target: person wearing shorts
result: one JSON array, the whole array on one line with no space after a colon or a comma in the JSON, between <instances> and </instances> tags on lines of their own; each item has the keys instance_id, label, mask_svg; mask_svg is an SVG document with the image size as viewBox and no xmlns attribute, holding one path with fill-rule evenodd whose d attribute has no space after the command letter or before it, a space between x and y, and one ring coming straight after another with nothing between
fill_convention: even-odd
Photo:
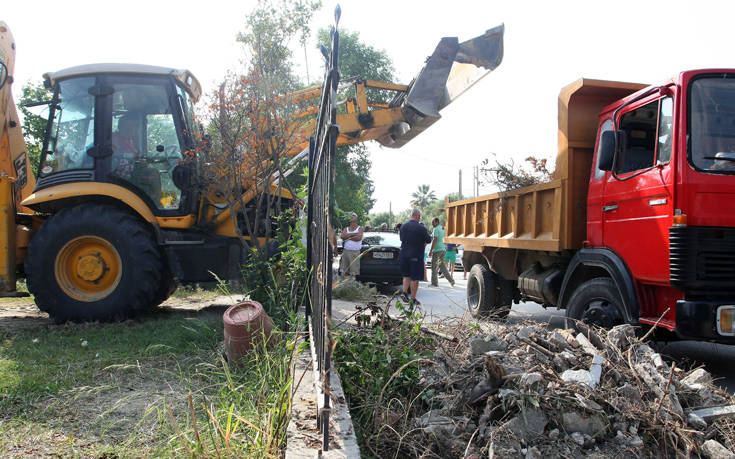
<instances>
[{"instance_id":1,"label":"person wearing shorts","mask_svg":"<svg viewBox=\"0 0 735 459\"><path fill-rule=\"evenodd\" d=\"M363 234L363 228L358 225L358 218L357 214L353 212L350 219L349 226L343 229L341 236L343 240L343 252L341 257L340 264L342 275L346 278L350 276L354 279L360 274L360 262Z\"/></svg>"},{"instance_id":2,"label":"person wearing shorts","mask_svg":"<svg viewBox=\"0 0 735 459\"><path fill-rule=\"evenodd\" d=\"M401 249L399 260L403 284L401 298L406 303L412 302L416 305L420 304L416 297L420 280L424 278L425 271L423 262L425 245L433 240L424 225L420 224L421 212L417 209L413 209L410 220L402 225L400 229Z\"/></svg>"},{"instance_id":3,"label":"person wearing shorts","mask_svg":"<svg viewBox=\"0 0 735 459\"><path fill-rule=\"evenodd\" d=\"M445 261L448 265L449 271L454 274L455 269L457 250L457 244L445 244L446 253L445 256Z\"/></svg>"}]
</instances>

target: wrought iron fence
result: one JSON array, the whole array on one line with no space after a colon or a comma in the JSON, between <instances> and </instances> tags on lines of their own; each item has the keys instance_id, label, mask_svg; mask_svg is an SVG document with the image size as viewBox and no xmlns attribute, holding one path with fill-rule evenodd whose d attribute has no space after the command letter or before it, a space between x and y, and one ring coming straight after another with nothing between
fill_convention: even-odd
<instances>
[{"instance_id":1,"label":"wrought iron fence","mask_svg":"<svg viewBox=\"0 0 735 459\"><path fill-rule=\"evenodd\" d=\"M340 14L339 5L335 10L335 24L330 31L331 39L331 50L323 50L326 60L326 68L315 134L310 140L309 163L307 263L311 273L309 295L310 303L307 307L307 318L310 324L311 338L316 355L316 362L319 373L320 383L318 424L322 434L323 450L329 450L329 418L330 410L329 387L332 351L332 346L329 328L331 320L332 254L329 242L333 179L336 142L339 131L336 121L337 90L340 78L338 68L338 57L339 35L337 29Z\"/></svg>"}]
</instances>

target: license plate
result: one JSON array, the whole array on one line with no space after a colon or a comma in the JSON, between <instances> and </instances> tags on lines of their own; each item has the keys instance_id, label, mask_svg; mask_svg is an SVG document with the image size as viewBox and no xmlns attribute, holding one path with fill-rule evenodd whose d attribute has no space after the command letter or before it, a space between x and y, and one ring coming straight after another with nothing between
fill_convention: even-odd
<instances>
[{"instance_id":1,"label":"license plate","mask_svg":"<svg viewBox=\"0 0 735 459\"><path fill-rule=\"evenodd\" d=\"M391 252L373 252L373 258L378 259L393 259L395 255Z\"/></svg>"}]
</instances>

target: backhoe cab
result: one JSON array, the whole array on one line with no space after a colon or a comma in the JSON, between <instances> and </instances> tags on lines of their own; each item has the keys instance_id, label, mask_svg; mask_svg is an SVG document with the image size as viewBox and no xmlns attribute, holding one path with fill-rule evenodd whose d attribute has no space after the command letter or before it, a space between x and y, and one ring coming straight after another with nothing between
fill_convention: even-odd
<instances>
[{"instance_id":1,"label":"backhoe cab","mask_svg":"<svg viewBox=\"0 0 735 459\"><path fill-rule=\"evenodd\" d=\"M100 182L117 185L125 190L118 190L110 197L124 201L118 193L129 193L142 200L155 216L162 217L191 214L194 210L196 202L189 189L175 183L181 168L182 152L195 147L198 125L193 122L192 104L198 100L201 90L199 83L188 71L140 65L99 64L75 67L44 75L46 85L54 90L49 116L49 122L34 196L27 200L27 205L46 211L53 211L61 203L57 200L44 201L38 192L49 187L67 183Z\"/></svg>"}]
</instances>

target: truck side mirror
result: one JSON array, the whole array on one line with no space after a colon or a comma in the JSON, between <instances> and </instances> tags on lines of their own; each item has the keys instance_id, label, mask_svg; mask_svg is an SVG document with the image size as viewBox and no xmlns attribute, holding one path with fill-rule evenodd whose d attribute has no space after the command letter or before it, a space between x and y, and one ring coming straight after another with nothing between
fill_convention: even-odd
<instances>
[{"instance_id":1,"label":"truck side mirror","mask_svg":"<svg viewBox=\"0 0 735 459\"><path fill-rule=\"evenodd\" d=\"M622 151L625 138L624 131L619 130L615 131L609 130L602 133L600 141L599 157L598 162L598 167L600 170L611 171L613 168L613 163L615 155L616 146L618 151Z\"/></svg>"}]
</instances>

